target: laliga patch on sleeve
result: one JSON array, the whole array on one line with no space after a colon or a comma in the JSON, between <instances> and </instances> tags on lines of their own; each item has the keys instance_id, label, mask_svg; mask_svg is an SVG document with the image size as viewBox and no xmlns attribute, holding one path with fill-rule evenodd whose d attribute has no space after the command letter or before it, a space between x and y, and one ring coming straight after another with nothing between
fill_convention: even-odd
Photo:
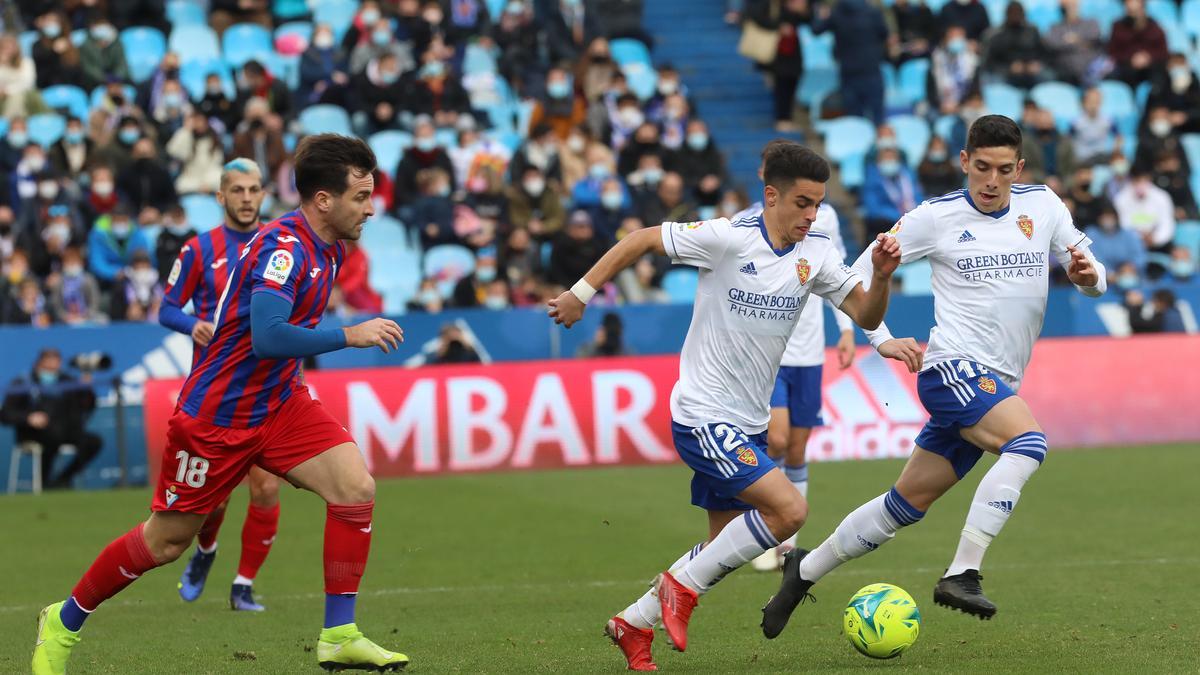
<instances>
[{"instance_id":1,"label":"laliga patch on sleeve","mask_svg":"<svg viewBox=\"0 0 1200 675\"><path fill-rule=\"evenodd\" d=\"M177 281L180 275L182 267L180 259L175 259L167 280L167 286L174 285Z\"/></svg>"},{"instance_id":2,"label":"laliga patch on sleeve","mask_svg":"<svg viewBox=\"0 0 1200 675\"><path fill-rule=\"evenodd\" d=\"M275 282L282 285L286 283L294 264L294 260L291 254L285 250L276 250L270 257L263 271L262 275L264 279Z\"/></svg>"}]
</instances>

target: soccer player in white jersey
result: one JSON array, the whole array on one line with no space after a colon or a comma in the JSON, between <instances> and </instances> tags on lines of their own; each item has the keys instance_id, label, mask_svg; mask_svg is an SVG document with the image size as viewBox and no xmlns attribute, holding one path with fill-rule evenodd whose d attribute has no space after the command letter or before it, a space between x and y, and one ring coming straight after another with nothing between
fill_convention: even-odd
<instances>
[{"instance_id":1,"label":"soccer player in white jersey","mask_svg":"<svg viewBox=\"0 0 1200 675\"><path fill-rule=\"evenodd\" d=\"M781 590L764 606L762 629L767 638L775 638L814 583L840 564L869 553L893 538L900 528L918 522L932 504L966 475L986 450L1000 456L978 485L954 559L934 589L935 603L987 619L994 615L997 607L982 594L979 572L986 549L1004 526L1018 502L1023 487L1047 455L1047 440L1026 403L1016 394L1044 319L1050 257L1065 267L1070 281L1085 295L1096 298L1106 290L1105 270L1088 250L1089 239L1075 228L1065 204L1045 186L1015 184L1023 167L1020 128L1005 116L987 115L973 123L960 159L969 187L926 202L904 215L889 233L900 241L904 263L927 257L932 265L935 318L918 383L918 395L931 417L915 441L916 447L893 488L850 513L824 542L810 553L797 549L786 556ZM886 329L869 334L873 343L887 338ZM869 248L853 267L860 270L872 254Z\"/></svg>"},{"instance_id":2,"label":"soccer player in white jersey","mask_svg":"<svg viewBox=\"0 0 1200 675\"><path fill-rule=\"evenodd\" d=\"M870 289L846 266L827 238L807 236L824 196L830 168L823 158L800 145L779 145L766 156L763 215L735 222L724 219L650 227L624 237L571 289L550 302L549 316L568 327L577 322L595 291L648 252L669 256L673 261L701 268L693 317L680 357L680 377L671 396L672 430L676 450L693 471L692 503L708 510L707 542L691 549L657 577L653 589L609 621L605 631L622 650L631 670L656 670L651 653L654 626L660 618L675 649L687 648L687 626L698 599L729 572L752 560L801 528L807 515L807 504L765 452L769 397L787 341L811 293L829 298L864 328L877 328L887 307L889 278L899 262L899 242L883 236L873 252Z\"/></svg>"}]
</instances>

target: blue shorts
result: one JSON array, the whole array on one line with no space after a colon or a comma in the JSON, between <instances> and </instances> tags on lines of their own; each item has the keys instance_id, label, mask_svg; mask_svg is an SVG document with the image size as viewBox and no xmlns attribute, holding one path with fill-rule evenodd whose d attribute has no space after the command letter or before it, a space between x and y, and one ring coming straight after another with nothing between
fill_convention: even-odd
<instances>
[{"instance_id":1,"label":"blue shorts","mask_svg":"<svg viewBox=\"0 0 1200 675\"><path fill-rule=\"evenodd\" d=\"M963 428L974 425L999 402L1015 394L1000 378L975 361L955 360L937 364L918 375L918 394L923 405L930 415L930 419L914 441L917 446L943 456L951 462L957 476L961 479L970 471L982 455L984 451L963 439L958 432Z\"/></svg>"},{"instance_id":2,"label":"blue shorts","mask_svg":"<svg viewBox=\"0 0 1200 675\"><path fill-rule=\"evenodd\" d=\"M770 402L770 408L787 408L789 413L790 426L797 428L811 428L824 425L821 415L822 400L821 389L823 365L814 366L780 366Z\"/></svg>"},{"instance_id":3,"label":"blue shorts","mask_svg":"<svg viewBox=\"0 0 1200 675\"><path fill-rule=\"evenodd\" d=\"M693 428L672 421L672 434L676 450L685 463L694 471L691 487L693 504L707 510L752 510L750 506L735 497L776 466L767 453L766 432L749 436L736 425L725 423L715 423Z\"/></svg>"}]
</instances>

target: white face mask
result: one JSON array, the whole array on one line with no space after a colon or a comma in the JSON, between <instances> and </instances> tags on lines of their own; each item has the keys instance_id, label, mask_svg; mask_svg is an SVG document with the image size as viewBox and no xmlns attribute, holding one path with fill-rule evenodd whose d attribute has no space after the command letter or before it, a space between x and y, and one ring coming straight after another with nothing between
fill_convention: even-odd
<instances>
[{"instance_id":1,"label":"white face mask","mask_svg":"<svg viewBox=\"0 0 1200 675\"><path fill-rule=\"evenodd\" d=\"M54 200L59 195L59 185L55 182L49 181L45 181L38 184L38 194L43 200L50 201Z\"/></svg>"},{"instance_id":2,"label":"white face mask","mask_svg":"<svg viewBox=\"0 0 1200 675\"><path fill-rule=\"evenodd\" d=\"M1169 120L1160 118L1150 122L1149 127L1150 130L1153 135L1159 138L1163 138L1169 135L1173 128L1171 123Z\"/></svg>"},{"instance_id":3,"label":"white face mask","mask_svg":"<svg viewBox=\"0 0 1200 675\"><path fill-rule=\"evenodd\" d=\"M109 196L113 193L114 185L110 182L97 182L93 184L92 191L98 196L104 198Z\"/></svg>"},{"instance_id":4,"label":"white face mask","mask_svg":"<svg viewBox=\"0 0 1200 675\"><path fill-rule=\"evenodd\" d=\"M567 146L570 151L577 154L582 153L586 145L584 138L580 136L570 136L567 141Z\"/></svg>"},{"instance_id":5,"label":"white face mask","mask_svg":"<svg viewBox=\"0 0 1200 675\"><path fill-rule=\"evenodd\" d=\"M628 128L635 128L641 125L644 120L644 115L640 110L634 107L627 107L618 111L617 116L622 125Z\"/></svg>"},{"instance_id":6,"label":"white face mask","mask_svg":"<svg viewBox=\"0 0 1200 675\"><path fill-rule=\"evenodd\" d=\"M525 180L523 183L524 188L531 196L540 197L543 192L545 187L545 183L544 179L538 178Z\"/></svg>"}]
</instances>

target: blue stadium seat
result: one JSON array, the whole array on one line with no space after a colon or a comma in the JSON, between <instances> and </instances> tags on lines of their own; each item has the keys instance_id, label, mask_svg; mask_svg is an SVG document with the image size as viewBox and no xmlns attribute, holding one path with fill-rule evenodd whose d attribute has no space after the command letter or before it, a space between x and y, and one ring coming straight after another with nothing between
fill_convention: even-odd
<instances>
[{"instance_id":1,"label":"blue stadium seat","mask_svg":"<svg viewBox=\"0 0 1200 675\"><path fill-rule=\"evenodd\" d=\"M275 40L288 35L294 35L303 40L306 45L310 43L314 31L314 27L312 23L305 21L293 21L281 25L275 29L274 36Z\"/></svg>"},{"instance_id":2,"label":"blue stadium seat","mask_svg":"<svg viewBox=\"0 0 1200 675\"><path fill-rule=\"evenodd\" d=\"M1185 29L1179 23L1164 24L1160 24L1164 32L1166 38L1168 51L1172 52L1187 53L1192 51L1193 46L1192 41Z\"/></svg>"},{"instance_id":3,"label":"blue stadium seat","mask_svg":"<svg viewBox=\"0 0 1200 675\"><path fill-rule=\"evenodd\" d=\"M956 115L943 115L936 120L933 126L935 133L941 138L946 141L950 141L959 120Z\"/></svg>"},{"instance_id":4,"label":"blue stadium seat","mask_svg":"<svg viewBox=\"0 0 1200 675\"><path fill-rule=\"evenodd\" d=\"M685 268L675 267L666 272L662 280L662 287L672 302L690 304L694 302L698 283L698 272L693 268Z\"/></svg>"},{"instance_id":5,"label":"blue stadium seat","mask_svg":"<svg viewBox=\"0 0 1200 675\"><path fill-rule=\"evenodd\" d=\"M873 145L875 140L875 127L869 120L861 117L848 116L828 121L822 124L820 129L825 141L825 154L832 161L840 164L843 160L853 157L865 155Z\"/></svg>"},{"instance_id":6,"label":"blue stadium seat","mask_svg":"<svg viewBox=\"0 0 1200 675\"><path fill-rule=\"evenodd\" d=\"M924 118L913 115L898 115L888 119L886 123L896 131L898 143L910 167L914 168L922 161L932 135L928 122Z\"/></svg>"},{"instance_id":7,"label":"blue stadium seat","mask_svg":"<svg viewBox=\"0 0 1200 675\"><path fill-rule=\"evenodd\" d=\"M36 30L28 30L20 33L18 40L22 55L26 57L30 57L33 44L38 41L40 33Z\"/></svg>"},{"instance_id":8,"label":"blue stadium seat","mask_svg":"<svg viewBox=\"0 0 1200 675\"><path fill-rule=\"evenodd\" d=\"M1113 176L1113 172L1109 166L1105 164L1095 164L1092 170L1093 175L1091 184L1089 187L1090 192L1095 196L1099 196L1103 194L1109 182Z\"/></svg>"},{"instance_id":9,"label":"blue stadium seat","mask_svg":"<svg viewBox=\"0 0 1200 675\"><path fill-rule=\"evenodd\" d=\"M815 69L806 68L799 87L797 87L796 98L801 104L815 109L830 94L839 89L839 78L837 69L832 67ZM813 111L811 119L820 120L819 109Z\"/></svg>"},{"instance_id":10,"label":"blue stadium seat","mask_svg":"<svg viewBox=\"0 0 1200 675\"><path fill-rule=\"evenodd\" d=\"M220 48L215 32L206 25L189 25L176 26L172 31L169 40L169 50L179 54L182 64L192 60L208 60L221 58Z\"/></svg>"},{"instance_id":11,"label":"blue stadium seat","mask_svg":"<svg viewBox=\"0 0 1200 675\"><path fill-rule=\"evenodd\" d=\"M902 285L902 294L907 295L928 295L932 293L932 268L927 259L922 259L902 265L896 270L896 275L900 277Z\"/></svg>"},{"instance_id":12,"label":"blue stadium seat","mask_svg":"<svg viewBox=\"0 0 1200 675\"><path fill-rule=\"evenodd\" d=\"M412 145L413 139L410 133L402 131L381 131L370 136L368 143L376 155L378 165L390 177L394 177L398 165L403 156L404 151Z\"/></svg>"},{"instance_id":13,"label":"blue stadium seat","mask_svg":"<svg viewBox=\"0 0 1200 675\"><path fill-rule=\"evenodd\" d=\"M1021 90L1002 82L994 82L983 85L982 91L985 105L989 113L1003 115L1015 120L1020 119L1025 96Z\"/></svg>"},{"instance_id":14,"label":"blue stadium seat","mask_svg":"<svg viewBox=\"0 0 1200 675\"><path fill-rule=\"evenodd\" d=\"M1116 80L1103 80L1099 85L1103 101L1101 109L1103 113L1112 117L1123 135L1135 134L1139 113L1133 90L1126 83Z\"/></svg>"},{"instance_id":15,"label":"blue stadium seat","mask_svg":"<svg viewBox=\"0 0 1200 675\"><path fill-rule=\"evenodd\" d=\"M307 108L300 113L299 120L304 134L313 134L331 132L346 135L351 135L351 125L349 116L343 108L334 105L318 104Z\"/></svg>"},{"instance_id":16,"label":"blue stadium seat","mask_svg":"<svg viewBox=\"0 0 1200 675\"><path fill-rule=\"evenodd\" d=\"M335 41L340 43L345 33L351 25L358 10L358 2L354 0L325 0L315 5L314 14L314 24L322 23L329 24L334 34Z\"/></svg>"},{"instance_id":17,"label":"blue stadium seat","mask_svg":"<svg viewBox=\"0 0 1200 675\"><path fill-rule=\"evenodd\" d=\"M207 19L203 5L193 0L168 0L166 8L167 18L174 28L192 25L207 26Z\"/></svg>"},{"instance_id":18,"label":"blue stadium seat","mask_svg":"<svg viewBox=\"0 0 1200 675\"><path fill-rule=\"evenodd\" d=\"M365 225L360 243L370 260L369 279L370 285L384 297L385 312L390 314L403 313L407 302L418 290L422 277L421 252L409 244L406 228L401 222L387 216L376 216Z\"/></svg>"},{"instance_id":19,"label":"blue stadium seat","mask_svg":"<svg viewBox=\"0 0 1200 675\"><path fill-rule=\"evenodd\" d=\"M1176 4L1173 0L1147 0L1146 5L1146 11L1148 16L1156 21L1165 31L1168 25L1177 25L1180 21L1180 15L1179 10Z\"/></svg>"},{"instance_id":20,"label":"blue stadium seat","mask_svg":"<svg viewBox=\"0 0 1200 675\"><path fill-rule=\"evenodd\" d=\"M84 90L74 85L55 85L45 88L41 93L43 100L48 106L84 120L88 118L89 106L88 96Z\"/></svg>"},{"instance_id":21,"label":"blue stadium seat","mask_svg":"<svg viewBox=\"0 0 1200 675\"><path fill-rule=\"evenodd\" d=\"M897 75L897 87L899 94L906 105L913 105L926 98L926 81L930 63L928 59L923 58L906 61L899 69Z\"/></svg>"},{"instance_id":22,"label":"blue stadium seat","mask_svg":"<svg viewBox=\"0 0 1200 675\"><path fill-rule=\"evenodd\" d=\"M1044 36L1050 29L1054 25L1062 20L1062 13L1061 8L1058 2L1047 2L1043 0L1030 5L1026 2L1027 16L1027 20L1039 30Z\"/></svg>"},{"instance_id":23,"label":"blue stadium seat","mask_svg":"<svg viewBox=\"0 0 1200 675\"><path fill-rule=\"evenodd\" d=\"M216 58L183 61L180 68L180 81L192 99L197 101L205 95L206 77L213 72L219 75L224 86L226 96L232 99L236 94L233 78L229 67L222 59Z\"/></svg>"},{"instance_id":24,"label":"blue stadium seat","mask_svg":"<svg viewBox=\"0 0 1200 675\"><path fill-rule=\"evenodd\" d=\"M989 21L992 26L999 26L1003 24L1005 13L1009 0L982 0L989 17Z\"/></svg>"},{"instance_id":25,"label":"blue stadium seat","mask_svg":"<svg viewBox=\"0 0 1200 675\"><path fill-rule=\"evenodd\" d=\"M1084 18L1094 19L1098 22L1102 36L1107 39L1113 23L1124 16L1124 10L1122 0L1088 0L1080 3L1080 15Z\"/></svg>"},{"instance_id":26,"label":"blue stadium seat","mask_svg":"<svg viewBox=\"0 0 1200 675\"><path fill-rule=\"evenodd\" d=\"M1081 95L1079 89L1073 85L1063 82L1043 82L1033 87L1030 92L1030 96L1039 106L1052 112L1060 132L1069 129L1070 125L1081 113Z\"/></svg>"},{"instance_id":27,"label":"blue stadium seat","mask_svg":"<svg viewBox=\"0 0 1200 675\"><path fill-rule=\"evenodd\" d=\"M8 117L0 117L0 136L6 135L10 124Z\"/></svg>"},{"instance_id":28,"label":"blue stadium seat","mask_svg":"<svg viewBox=\"0 0 1200 675\"><path fill-rule=\"evenodd\" d=\"M622 70L626 77L629 89L642 101L646 101L654 95L657 84L657 72L647 65L640 62L632 62L622 66Z\"/></svg>"},{"instance_id":29,"label":"blue stadium seat","mask_svg":"<svg viewBox=\"0 0 1200 675\"><path fill-rule=\"evenodd\" d=\"M199 232L207 231L219 226L224 220L224 211L214 196L206 194L189 194L181 197L180 203L186 214L189 224Z\"/></svg>"},{"instance_id":30,"label":"blue stadium seat","mask_svg":"<svg viewBox=\"0 0 1200 675\"><path fill-rule=\"evenodd\" d=\"M833 56L833 36L831 31L815 36L807 25L802 25L799 30L799 38L802 48L805 71L827 68L837 68Z\"/></svg>"},{"instance_id":31,"label":"blue stadium seat","mask_svg":"<svg viewBox=\"0 0 1200 675\"><path fill-rule=\"evenodd\" d=\"M299 86L300 74L299 70L300 62L300 56L294 56L281 54L273 50L260 55L258 60L274 77L283 81L290 89L294 90Z\"/></svg>"},{"instance_id":32,"label":"blue stadium seat","mask_svg":"<svg viewBox=\"0 0 1200 675\"><path fill-rule=\"evenodd\" d=\"M485 0L489 11L490 18L491 16L493 23L498 23L500 19L500 16L508 2L508 0Z\"/></svg>"},{"instance_id":33,"label":"blue stadium seat","mask_svg":"<svg viewBox=\"0 0 1200 675\"><path fill-rule=\"evenodd\" d=\"M472 75L482 73L496 72L496 61L491 52L476 44L472 44L465 47L462 69L463 75Z\"/></svg>"},{"instance_id":34,"label":"blue stadium seat","mask_svg":"<svg viewBox=\"0 0 1200 675\"><path fill-rule=\"evenodd\" d=\"M1173 243L1177 246L1184 247L1190 249L1193 260L1200 260L1200 222L1196 221L1184 221L1177 224L1176 231Z\"/></svg>"},{"instance_id":35,"label":"blue stadium seat","mask_svg":"<svg viewBox=\"0 0 1200 675\"><path fill-rule=\"evenodd\" d=\"M56 113L32 115L27 121L28 131L30 140L48 148L62 138L66 128L66 121L64 117Z\"/></svg>"},{"instance_id":36,"label":"blue stadium seat","mask_svg":"<svg viewBox=\"0 0 1200 675\"><path fill-rule=\"evenodd\" d=\"M132 79L136 82L142 82L149 78L160 63L166 52L167 42L163 34L156 28L139 26L135 26L126 29L120 33L120 38Z\"/></svg>"},{"instance_id":37,"label":"blue stadium seat","mask_svg":"<svg viewBox=\"0 0 1200 675\"><path fill-rule=\"evenodd\" d=\"M1180 8L1180 17L1182 26L1187 33L1194 37L1200 36L1200 0L1184 0Z\"/></svg>"},{"instance_id":38,"label":"blue stadium seat","mask_svg":"<svg viewBox=\"0 0 1200 675\"><path fill-rule=\"evenodd\" d=\"M1183 134L1180 138L1180 142L1185 152L1188 163L1190 167L1200 167L1200 134L1196 133ZM1200 170L1193 170L1193 175L1200 174Z\"/></svg>"},{"instance_id":39,"label":"blue stadium seat","mask_svg":"<svg viewBox=\"0 0 1200 675\"><path fill-rule=\"evenodd\" d=\"M629 38L619 38L610 41L610 51L613 59L619 66L626 66L633 63L640 63L650 68L652 64L649 52L645 44L640 41Z\"/></svg>"},{"instance_id":40,"label":"blue stadium seat","mask_svg":"<svg viewBox=\"0 0 1200 675\"><path fill-rule=\"evenodd\" d=\"M440 291L444 297L449 297L456 283L463 278L473 273L475 266L475 257L471 250L455 244L445 244L430 248L425 254L423 264L423 276L432 278L436 280Z\"/></svg>"},{"instance_id":41,"label":"blue stadium seat","mask_svg":"<svg viewBox=\"0 0 1200 675\"><path fill-rule=\"evenodd\" d=\"M272 32L259 24L241 23L229 27L222 36L221 40L223 56L226 61L236 68L251 60L265 61L274 54L273 39Z\"/></svg>"}]
</instances>

